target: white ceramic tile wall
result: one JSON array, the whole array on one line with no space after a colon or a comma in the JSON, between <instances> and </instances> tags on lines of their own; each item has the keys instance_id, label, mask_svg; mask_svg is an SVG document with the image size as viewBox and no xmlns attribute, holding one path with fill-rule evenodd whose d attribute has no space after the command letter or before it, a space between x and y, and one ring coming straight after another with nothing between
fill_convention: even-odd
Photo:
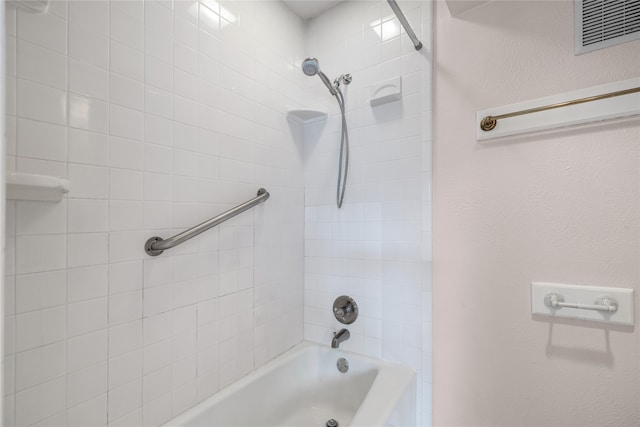
<instances>
[{"instance_id":1,"label":"white ceramic tile wall","mask_svg":"<svg viewBox=\"0 0 640 427\"><path fill-rule=\"evenodd\" d=\"M304 24L278 2L212 1L55 1L46 15L31 14L6 6L8 167L12 169L70 177L73 189L61 203L8 201L7 208L6 303L4 425L157 426L303 339L303 196L302 147L292 138L284 114L287 106L300 103L305 82L293 65L304 52ZM260 186L268 188L272 198L260 206L155 259L143 253L144 240L154 235L168 236L254 196Z\"/></svg>"},{"instance_id":2,"label":"white ceramic tile wall","mask_svg":"<svg viewBox=\"0 0 640 427\"><path fill-rule=\"evenodd\" d=\"M306 56L317 56L324 72L331 78L343 73L352 73L353 81L345 90L351 146L348 184L343 208L338 210L335 205L340 121L338 105L317 77L308 79L307 107L318 107L330 112L328 121L305 126L305 339L329 344L333 332L344 327L332 317L331 308L334 299L341 294L353 296L359 304L360 318L348 327L352 337L341 345L345 349L407 364L418 372L418 425L431 426L431 120L431 45L432 7L430 2L403 1L399 4L425 47L417 53L385 1L356 1L342 4L311 21L308 28ZM402 77L402 100L373 108L369 104L371 86L395 77Z\"/></svg>"}]
</instances>

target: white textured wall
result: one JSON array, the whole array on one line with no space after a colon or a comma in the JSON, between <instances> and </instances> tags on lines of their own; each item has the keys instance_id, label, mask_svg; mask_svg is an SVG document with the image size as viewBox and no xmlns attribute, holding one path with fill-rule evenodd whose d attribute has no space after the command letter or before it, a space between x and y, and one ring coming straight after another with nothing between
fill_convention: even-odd
<instances>
[{"instance_id":1,"label":"white textured wall","mask_svg":"<svg viewBox=\"0 0 640 427\"><path fill-rule=\"evenodd\" d=\"M305 55L317 57L323 70L331 80L342 73L352 73L353 81L345 90L348 122L351 144L348 183L343 207L338 211L335 200L340 138L340 110L335 100L317 77L310 78L305 107L318 107L329 112L329 120L306 128L305 162L305 338L327 345L331 342L332 333L345 326L334 319L331 309L334 299L341 294L351 295L359 304L360 316L354 324L347 326L352 337L341 345L345 349L409 365L418 372L418 419L420 425L431 425L431 289L430 285L431 235L430 207L431 149L431 3L401 1L402 8L425 47L421 52L416 51L385 1L356 1L343 3L309 22ZM403 100L374 108L369 105L371 86L395 77L402 77Z\"/></svg>"},{"instance_id":2,"label":"white textured wall","mask_svg":"<svg viewBox=\"0 0 640 427\"><path fill-rule=\"evenodd\" d=\"M475 140L475 114L478 110L640 76L640 41L633 42L579 56L573 54L573 1L499 1L481 5L453 19L443 1L436 4L434 211L434 413L436 426L634 426L640 423L639 329L568 320L553 321L530 316L530 281L625 287L640 291L640 218L640 126L638 121L606 123L478 144Z\"/></svg>"},{"instance_id":3,"label":"white textured wall","mask_svg":"<svg viewBox=\"0 0 640 427\"><path fill-rule=\"evenodd\" d=\"M302 150L291 137L284 114L286 106L299 102L304 80L293 64L303 53L304 24L278 2L152 1L53 1L46 15L30 14L8 7L5 24L7 39L7 149L10 169L70 177L72 190L61 203L9 202L7 206L6 310L4 408L6 425L131 426L158 425L302 340L303 222ZM260 185L272 192L268 202L154 259L143 253L143 243L152 235L169 236L255 196Z\"/></svg>"}]
</instances>

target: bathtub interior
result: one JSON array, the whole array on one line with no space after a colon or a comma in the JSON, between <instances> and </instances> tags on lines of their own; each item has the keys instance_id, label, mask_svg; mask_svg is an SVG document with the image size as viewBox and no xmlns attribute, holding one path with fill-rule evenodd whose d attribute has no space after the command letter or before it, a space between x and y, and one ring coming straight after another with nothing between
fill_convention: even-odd
<instances>
[{"instance_id":1,"label":"bathtub interior","mask_svg":"<svg viewBox=\"0 0 640 427\"><path fill-rule=\"evenodd\" d=\"M267 368L247 385L242 380L222 392L216 402L201 411L189 421L189 426L226 426L230 427L265 426L322 426L331 418L338 420L343 427L349 425L366 397L378 374L378 368L366 359L354 358L350 361L350 370L345 373L340 373L336 366L337 359L343 354L316 346L309 346L297 357L284 360L273 369Z\"/></svg>"}]
</instances>

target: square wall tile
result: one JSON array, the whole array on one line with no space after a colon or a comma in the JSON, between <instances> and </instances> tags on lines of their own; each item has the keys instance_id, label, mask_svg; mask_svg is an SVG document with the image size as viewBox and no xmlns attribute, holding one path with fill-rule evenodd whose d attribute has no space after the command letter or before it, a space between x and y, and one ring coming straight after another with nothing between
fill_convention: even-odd
<instances>
[{"instance_id":1,"label":"square wall tile","mask_svg":"<svg viewBox=\"0 0 640 427\"><path fill-rule=\"evenodd\" d=\"M110 404L108 410L108 415L109 419L116 419L131 413L137 408L142 407L142 379L137 379L123 386L109 391L109 399Z\"/></svg>"},{"instance_id":2,"label":"square wall tile","mask_svg":"<svg viewBox=\"0 0 640 427\"><path fill-rule=\"evenodd\" d=\"M24 235L51 234L66 234L67 228L65 223L68 209L68 202L63 200L59 203L54 204L45 202L18 201L16 204L16 227L16 232L17 236Z\"/></svg>"},{"instance_id":3,"label":"square wall tile","mask_svg":"<svg viewBox=\"0 0 640 427\"><path fill-rule=\"evenodd\" d=\"M133 290L142 289L143 285L143 274L142 261L128 261L130 262L113 263L109 265L109 294L112 295Z\"/></svg>"},{"instance_id":4,"label":"square wall tile","mask_svg":"<svg viewBox=\"0 0 640 427\"><path fill-rule=\"evenodd\" d=\"M54 125L38 121L23 119L17 119L17 150L15 154L24 157L28 157L47 160L60 161L66 161L67 157L67 138L68 130L65 126Z\"/></svg>"},{"instance_id":5,"label":"square wall tile","mask_svg":"<svg viewBox=\"0 0 640 427\"><path fill-rule=\"evenodd\" d=\"M20 391L46 382L62 376L66 373L66 346L64 341L20 353L16 357L16 391Z\"/></svg>"},{"instance_id":6,"label":"square wall tile","mask_svg":"<svg viewBox=\"0 0 640 427\"><path fill-rule=\"evenodd\" d=\"M67 368L68 372L73 372L96 364L107 360L108 351L107 348L109 335L105 329L100 331L67 339Z\"/></svg>"},{"instance_id":7,"label":"square wall tile","mask_svg":"<svg viewBox=\"0 0 640 427\"><path fill-rule=\"evenodd\" d=\"M77 129L69 129L69 136L68 159L70 163L75 163L88 165L107 166L109 155L109 143L108 136L103 134Z\"/></svg>"},{"instance_id":8,"label":"square wall tile","mask_svg":"<svg viewBox=\"0 0 640 427\"><path fill-rule=\"evenodd\" d=\"M141 200L143 193L142 194L143 175L141 172L122 169L110 169L110 199L131 200Z\"/></svg>"},{"instance_id":9,"label":"square wall tile","mask_svg":"<svg viewBox=\"0 0 640 427\"><path fill-rule=\"evenodd\" d=\"M69 126L76 128L106 134L109 129L109 123L110 119L108 105L104 102L83 96L73 94L69 94Z\"/></svg>"},{"instance_id":10,"label":"square wall tile","mask_svg":"<svg viewBox=\"0 0 640 427\"><path fill-rule=\"evenodd\" d=\"M25 313L30 311L59 306L64 304L66 299L66 289L67 273L64 269L42 273L19 275L15 277L15 285L16 313Z\"/></svg>"},{"instance_id":11,"label":"square wall tile","mask_svg":"<svg viewBox=\"0 0 640 427\"><path fill-rule=\"evenodd\" d=\"M97 298L93 299L71 304L68 305L67 323L68 333L70 337L76 336L105 329L108 323L108 298Z\"/></svg>"},{"instance_id":12,"label":"square wall tile","mask_svg":"<svg viewBox=\"0 0 640 427\"><path fill-rule=\"evenodd\" d=\"M89 400L67 410L67 427L73 427L98 426L107 425L107 397L106 392L94 398Z\"/></svg>"},{"instance_id":13,"label":"square wall tile","mask_svg":"<svg viewBox=\"0 0 640 427\"><path fill-rule=\"evenodd\" d=\"M144 87L142 82L116 73L110 73L110 101L115 104L141 111L144 110Z\"/></svg>"},{"instance_id":14,"label":"square wall tile","mask_svg":"<svg viewBox=\"0 0 640 427\"><path fill-rule=\"evenodd\" d=\"M105 199L108 197L109 181L108 169L103 167L89 166L74 164L69 164L68 168L69 172L69 178L73 185L69 193L69 197L78 198L84 198Z\"/></svg>"},{"instance_id":15,"label":"square wall tile","mask_svg":"<svg viewBox=\"0 0 640 427\"><path fill-rule=\"evenodd\" d=\"M107 70L93 65L86 62L69 59L69 90L79 94L105 101L109 99L109 74Z\"/></svg>"},{"instance_id":16,"label":"square wall tile","mask_svg":"<svg viewBox=\"0 0 640 427\"><path fill-rule=\"evenodd\" d=\"M108 36L102 35L88 31L83 27L75 23L70 22L69 27L69 57L84 61L104 69L109 69L109 51L110 45Z\"/></svg>"},{"instance_id":17,"label":"square wall tile","mask_svg":"<svg viewBox=\"0 0 640 427\"><path fill-rule=\"evenodd\" d=\"M109 362L109 389L114 389L136 380L142 379L142 350L138 350L110 359Z\"/></svg>"},{"instance_id":18,"label":"square wall tile","mask_svg":"<svg viewBox=\"0 0 640 427\"><path fill-rule=\"evenodd\" d=\"M67 377L67 405L72 407L103 394L107 392L107 365L105 362L70 373Z\"/></svg>"},{"instance_id":19,"label":"square wall tile","mask_svg":"<svg viewBox=\"0 0 640 427\"><path fill-rule=\"evenodd\" d=\"M79 302L87 300L106 296L108 293L108 270L107 265L97 265L92 266L67 269L67 301L70 303Z\"/></svg>"},{"instance_id":20,"label":"square wall tile","mask_svg":"<svg viewBox=\"0 0 640 427\"><path fill-rule=\"evenodd\" d=\"M144 76L144 53L129 46L115 41L111 41L110 46L110 71L118 73L143 82Z\"/></svg>"},{"instance_id":21,"label":"square wall tile","mask_svg":"<svg viewBox=\"0 0 640 427\"><path fill-rule=\"evenodd\" d=\"M69 234L67 237L67 264L69 268L105 264L108 262L108 233L80 233L78 234Z\"/></svg>"},{"instance_id":22,"label":"square wall tile","mask_svg":"<svg viewBox=\"0 0 640 427\"><path fill-rule=\"evenodd\" d=\"M67 202L69 206L68 211L68 229L70 233L94 232L107 231L109 222L108 201L104 200L76 199L71 199Z\"/></svg>"},{"instance_id":23,"label":"square wall tile","mask_svg":"<svg viewBox=\"0 0 640 427\"><path fill-rule=\"evenodd\" d=\"M15 420L17 425L30 425L62 411L65 409L66 384L65 378L61 377L28 389L15 395Z\"/></svg>"},{"instance_id":24,"label":"square wall tile","mask_svg":"<svg viewBox=\"0 0 640 427\"><path fill-rule=\"evenodd\" d=\"M53 14L41 14L27 13L21 11L17 13L18 20L17 31L18 38L25 40L62 54L67 54L67 21Z\"/></svg>"},{"instance_id":25,"label":"square wall tile","mask_svg":"<svg viewBox=\"0 0 640 427\"><path fill-rule=\"evenodd\" d=\"M62 306L44 309L30 312L16 316L16 350L19 352L54 343L65 339L67 335L66 324L66 307Z\"/></svg>"},{"instance_id":26,"label":"square wall tile","mask_svg":"<svg viewBox=\"0 0 640 427\"><path fill-rule=\"evenodd\" d=\"M16 273L19 274L40 272L60 269L66 267L66 252L67 240L65 235L37 235L35 236L20 236L16 238Z\"/></svg>"},{"instance_id":27,"label":"square wall tile","mask_svg":"<svg viewBox=\"0 0 640 427\"><path fill-rule=\"evenodd\" d=\"M17 116L25 118L60 125L66 125L67 119L67 94L65 91L25 80L17 79L17 86L20 96L17 100Z\"/></svg>"},{"instance_id":28,"label":"square wall tile","mask_svg":"<svg viewBox=\"0 0 640 427\"><path fill-rule=\"evenodd\" d=\"M110 127L110 131L111 135L140 141L144 140L144 126L143 115L141 112L127 108L112 105L110 109L111 118Z\"/></svg>"},{"instance_id":29,"label":"square wall tile","mask_svg":"<svg viewBox=\"0 0 640 427\"><path fill-rule=\"evenodd\" d=\"M110 31L110 36L112 39L129 46L140 51L144 50L144 27L142 17L131 13L123 7L119 7L118 3L136 3L134 2L111 2Z\"/></svg>"},{"instance_id":30,"label":"square wall tile","mask_svg":"<svg viewBox=\"0 0 640 427\"><path fill-rule=\"evenodd\" d=\"M17 71L15 74L17 77L60 89L66 90L67 86L67 59L65 55L30 42L19 40L17 44Z\"/></svg>"},{"instance_id":31,"label":"square wall tile","mask_svg":"<svg viewBox=\"0 0 640 427\"><path fill-rule=\"evenodd\" d=\"M110 1L100 1L87 2L79 1L75 2L73 1L69 2L68 11L68 19L70 24L81 28L87 31L101 36L108 37L109 33Z\"/></svg>"}]
</instances>

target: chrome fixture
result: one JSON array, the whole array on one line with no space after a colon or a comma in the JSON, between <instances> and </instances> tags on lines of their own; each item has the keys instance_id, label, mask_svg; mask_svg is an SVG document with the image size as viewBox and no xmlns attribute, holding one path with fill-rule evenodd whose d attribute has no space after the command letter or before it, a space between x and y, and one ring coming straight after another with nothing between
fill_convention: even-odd
<instances>
[{"instance_id":1,"label":"chrome fixture","mask_svg":"<svg viewBox=\"0 0 640 427\"><path fill-rule=\"evenodd\" d=\"M615 313L618 309L618 303L614 298L607 296L602 296L596 299L593 305L578 303L566 303L563 295L555 292L552 292L545 295L544 302L546 306L556 310L564 307L569 308L600 311L611 313Z\"/></svg>"},{"instance_id":2,"label":"chrome fixture","mask_svg":"<svg viewBox=\"0 0 640 427\"><path fill-rule=\"evenodd\" d=\"M351 74L346 73L348 74L343 74L338 77L334 80L334 85L337 89L339 87L341 83L347 85L351 83L352 79L352 78Z\"/></svg>"},{"instance_id":3,"label":"chrome fixture","mask_svg":"<svg viewBox=\"0 0 640 427\"><path fill-rule=\"evenodd\" d=\"M357 319L358 315L358 307L354 299L348 296L342 295L337 298L334 302L333 307L333 312L335 317L340 323L347 324L351 324Z\"/></svg>"},{"instance_id":4,"label":"chrome fixture","mask_svg":"<svg viewBox=\"0 0 640 427\"><path fill-rule=\"evenodd\" d=\"M339 422L334 419L329 419L326 423L326 427L339 427Z\"/></svg>"},{"instance_id":5,"label":"chrome fixture","mask_svg":"<svg viewBox=\"0 0 640 427\"><path fill-rule=\"evenodd\" d=\"M339 358L336 363L337 368L339 372L344 373L345 373L348 371L349 367L349 361L344 358Z\"/></svg>"},{"instance_id":6,"label":"chrome fixture","mask_svg":"<svg viewBox=\"0 0 640 427\"><path fill-rule=\"evenodd\" d=\"M332 95L336 96L336 89L330 82L329 78L320 70L319 65L319 61L315 58L306 58L302 64L302 70L305 75L310 76L318 75L322 81L329 90Z\"/></svg>"},{"instance_id":7,"label":"chrome fixture","mask_svg":"<svg viewBox=\"0 0 640 427\"><path fill-rule=\"evenodd\" d=\"M256 197L221 214L172 237L167 239L163 239L159 237L153 237L147 240L145 244L145 250L148 255L153 256L157 256L163 253L163 251L174 247L231 218L267 200L271 196L266 189L260 188L257 193Z\"/></svg>"},{"instance_id":8,"label":"chrome fixture","mask_svg":"<svg viewBox=\"0 0 640 427\"><path fill-rule=\"evenodd\" d=\"M350 338L350 332L346 329L344 328L337 332L334 332L334 335L332 339L331 346L333 348L339 348L340 343L344 342L345 341Z\"/></svg>"},{"instance_id":9,"label":"chrome fixture","mask_svg":"<svg viewBox=\"0 0 640 427\"><path fill-rule=\"evenodd\" d=\"M387 0L388 4L394 12L400 22L413 43L416 50L421 50L422 46L423 46L421 42L417 37L415 33L395 0Z\"/></svg>"},{"instance_id":10,"label":"chrome fixture","mask_svg":"<svg viewBox=\"0 0 640 427\"><path fill-rule=\"evenodd\" d=\"M349 74L343 74L336 78L332 85L326 75L320 69L318 59L309 57L304 60L301 67L304 74L308 76L318 75L331 94L335 96L341 111L342 121L338 179L337 184L336 197L337 207L340 209L343 203L346 186L349 158L349 142L344 97L340 88L341 84L347 85L351 83L353 77Z\"/></svg>"}]
</instances>

